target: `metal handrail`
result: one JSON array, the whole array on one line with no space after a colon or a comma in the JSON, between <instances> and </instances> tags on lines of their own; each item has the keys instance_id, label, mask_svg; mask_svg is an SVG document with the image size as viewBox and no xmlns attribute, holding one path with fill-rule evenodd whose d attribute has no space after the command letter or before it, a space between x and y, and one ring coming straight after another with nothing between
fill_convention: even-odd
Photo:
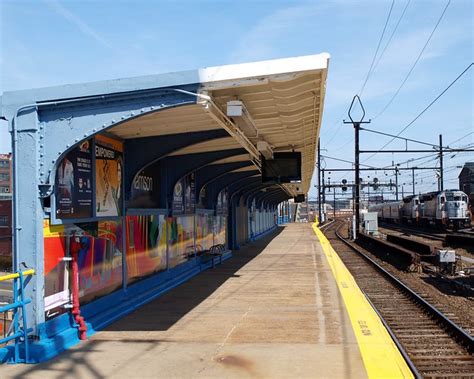
<instances>
[{"instance_id":1,"label":"metal handrail","mask_svg":"<svg viewBox=\"0 0 474 379\"><path fill-rule=\"evenodd\" d=\"M0 307L0 313L4 313L13 310L13 320L12 318L13 333L1 339L0 340L0 344L4 344L15 339L14 354L14 363L29 363L29 351L28 334L34 330L27 327L26 306L27 304L31 303L31 299L24 298L24 278L35 274L35 269L29 269L27 270L5 275L0 277L0 282L2 281L13 280L13 302L4 306ZM24 360L20 356L20 344L23 339L24 345ZM20 327L19 314L18 309L21 308L22 318L22 324ZM19 280L19 289L18 286L17 280Z\"/></svg>"}]
</instances>

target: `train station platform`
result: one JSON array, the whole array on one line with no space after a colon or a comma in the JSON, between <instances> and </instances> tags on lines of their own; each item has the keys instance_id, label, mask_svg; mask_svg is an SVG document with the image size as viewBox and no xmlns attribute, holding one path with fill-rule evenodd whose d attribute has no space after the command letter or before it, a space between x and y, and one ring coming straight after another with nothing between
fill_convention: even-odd
<instances>
[{"instance_id":1,"label":"train station platform","mask_svg":"<svg viewBox=\"0 0 474 379\"><path fill-rule=\"evenodd\" d=\"M264 377L272 378L301 377L361 378L368 377L405 377L407 371L386 332L382 340L370 321L361 319L360 312L371 312L353 294L350 302L341 292L340 282L344 288L351 288L350 278L344 278L344 267L338 266L323 236L317 237L311 224L301 223L280 227L273 233L234 252L233 257L217 267L206 271L95 334L90 340L83 342L52 360L31 366L18 365L1 367L2 378L36 377L107 378L111 377L220 378ZM374 336L378 338L376 345L372 340ZM361 335L368 340L361 342Z\"/></svg>"}]
</instances>

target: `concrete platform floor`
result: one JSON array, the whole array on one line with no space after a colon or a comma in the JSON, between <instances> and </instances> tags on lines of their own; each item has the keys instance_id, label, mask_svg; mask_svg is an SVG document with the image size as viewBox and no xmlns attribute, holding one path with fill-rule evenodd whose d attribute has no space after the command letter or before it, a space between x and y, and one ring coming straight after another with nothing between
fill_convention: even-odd
<instances>
[{"instance_id":1,"label":"concrete platform floor","mask_svg":"<svg viewBox=\"0 0 474 379\"><path fill-rule=\"evenodd\" d=\"M1 366L0 373L1 378L246 378L365 378L366 373L348 317L328 264L310 224L290 224L267 237L236 251L233 257L222 265L201 274L98 333L90 340L82 343L51 361L33 366Z\"/></svg>"}]
</instances>

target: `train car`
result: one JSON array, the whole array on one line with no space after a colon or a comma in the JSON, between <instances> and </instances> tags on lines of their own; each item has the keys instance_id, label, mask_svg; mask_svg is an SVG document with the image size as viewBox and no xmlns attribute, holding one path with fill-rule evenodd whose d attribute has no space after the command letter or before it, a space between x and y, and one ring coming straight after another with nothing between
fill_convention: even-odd
<instances>
[{"instance_id":1,"label":"train car","mask_svg":"<svg viewBox=\"0 0 474 379\"><path fill-rule=\"evenodd\" d=\"M470 225L470 216L468 208L468 198L466 194L459 190L446 190L444 191L432 192L420 195L419 199L421 204L420 210L420 218L422 223L447 227L450 226L457 228L465 227Z\"/></svg>"},{"instance_id":2,"label":"train car","mask_svg":"<svg viewBox=\"0 0 474 379\"><path fill-rule=\"evenodd\" d=\"M400 202L390 202L388 203L382 203L371 205L368 208L369 212L377 212L379 221L392 222L396 223L400 222Z\"/></svg>"},{"instance_id":3,"label":"train car","mask_svg":"<svg viewBox=\"0 0 474 379\"><path fill-rule=\"evenodd\" d=\"M370 212L376 212L378 216L379 219L382 219L383 209L383 203L381 203L377 204L369 205L368 210Z\"/></svg>"},{"instance_id":4,"label":"train car","mask_svg":"<svg viewBox=\"0 0 474 379\"><path fill-rule=\"evenodd\" d=\"M400 213L401 203L399 202L391 202L387 203L383 203L383 212L382 214L383 220L391 222L398 223L400 222Z\"/></svg>"},{"instance_id":5,"label":"train car","mask_svg":"<svg viewBox=\"0 0 474 379\"><path fill-rule=\"evenodd\" d=\"M400 219L402 223L406 223L419 224L419 211L420 201L418 195L412 195L405 197L402 201L400 211Z\"/></svg>"}]
</instances>

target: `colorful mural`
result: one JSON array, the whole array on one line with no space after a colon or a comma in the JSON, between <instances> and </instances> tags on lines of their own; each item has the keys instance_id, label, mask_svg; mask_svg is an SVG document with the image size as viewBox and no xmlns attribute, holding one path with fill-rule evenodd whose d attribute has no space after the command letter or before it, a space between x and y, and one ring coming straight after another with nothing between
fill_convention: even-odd
<instances>
[{"instance_id":1,"label":"colorful mural","mask_svg":"<svg viewBox=\"0 0 474 379\"><path fill-rule=\"evenodd\" d=\"M189 257L194 256L194 216L190 215L184 216L175 216L168 219L169 236L168 237L169 267L172 268L189 259Z\"/></svg>"},{"instance_id":2,"label":"colorful mural","mask_svg":"<svg viewBox=\"0 0 474 379\"><path fill-rule=\"evenodd\" d=\"M217 215L216 217L215 215L214 230L214 245L221 244L226 245L226 239L227 221L227 217L224 215Z\"/></svg>"},{"instance_id":3,"label":"colorful mural","mask_svg":"<svg viewBox=\"0 0 474 379\"><path fill-rule=\"evenodd\" d=\"M213 239L214 221L214 214L196 214L196 248L197 252L208 250L212 247L214 243Z\"/></svg>"},{"instance_id":4,"label":"colorful mural","mask_svg":"<svg viewBox=\"0 0 474 379\"><path fill-rule=\"evenodd\" d=\"M127 269L127 274L129 282L158 271L167 269L167 223L164 215L145 215L141 216L126 216L127 240L127 251L126 255Z\"/></svg>"},{"instance_id":5,"label":"colorful mural","mask_svg":"<svg viewBox=\"0 0 474 379\"><path fill-rule=\"evenodd\" d=\"M111 292L122 285L122 227L120 219L96 222L75 224L63 226L50 226L47 220L44 224L45 276L45 301L47 310L65 303L69 301L68 293L69 274L63 258L71 256L78 261L79 275L79 291L81 303L87 302L95 298Z\"/></svg>"}]
</instances>

